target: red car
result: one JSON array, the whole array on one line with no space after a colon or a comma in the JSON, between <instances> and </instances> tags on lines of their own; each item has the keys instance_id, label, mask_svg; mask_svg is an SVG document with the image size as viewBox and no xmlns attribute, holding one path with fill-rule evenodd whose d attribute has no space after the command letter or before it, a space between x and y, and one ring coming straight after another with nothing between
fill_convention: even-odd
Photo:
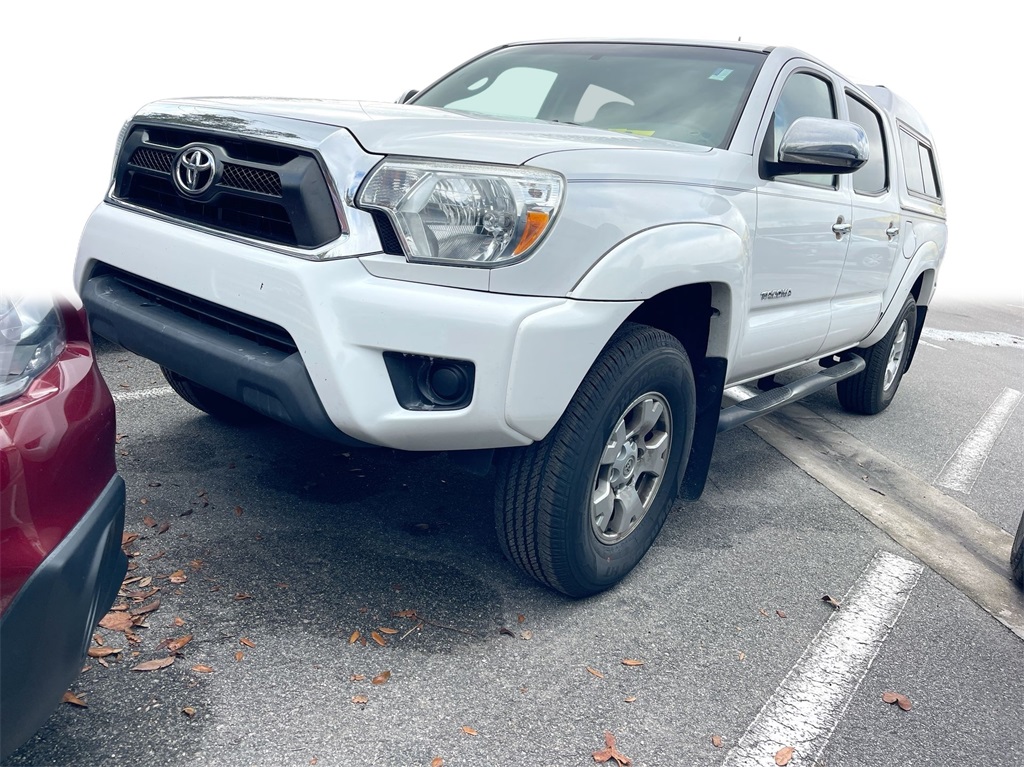
<instances>
[{"instance_id":1,"label":"red car","mask_svg":"<svg viewBox=\"0 0 1024 767\"><path fill-rule=\"evenodd\" d=\"M121 549L125 490L114 460L115 419L113 399L97 368L83 311L59 299L14 297L0 290L0 760L22 745L50 716L81 669L93 628L112 602L126 573L126 558Z\"/></svg>"}]
</instances>

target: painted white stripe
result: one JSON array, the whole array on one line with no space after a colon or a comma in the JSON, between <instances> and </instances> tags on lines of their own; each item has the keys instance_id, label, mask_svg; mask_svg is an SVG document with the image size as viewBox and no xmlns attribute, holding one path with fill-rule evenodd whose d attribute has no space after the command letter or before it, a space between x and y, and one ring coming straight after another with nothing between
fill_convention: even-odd
<instances>
[{"instance_id":1,"label":"painted white stripe","mask_svg":"<svg viewBox=\"0 0 1024 767\"><path fill-rule=\"evenodd\" d=\"M966 493L970 493L996 441L1021 398L1021 392L1007 387L982 417L974 428L944 465L935 481L937 485Z\"/></svg>"},{"instance_id":2,"label":"painted white stripe","mask_svg":"<svg viewBox=\"0 0 1024 767\"><path fill-rule=\"evenodd\" d=\"M921 345L945 351L945 348L921 339L919 342Z\"/></svg>"},{"instance_id":3,"label":"painted white stripe","mask_svg":"<svg viewBox=\"0 0 1024 767\"><path fill-rule=\"evenodd\" d=\"M794 666L763 707L737 744L726 756L723 767L750 767L774 764L774 756L782 747L793 746L800 764L814 764L820 757L885 639L903 611L910 593L924 568L901 557L880 550Z\"/></svg>"},{"instance_id":4,"label":"painted white stripe","mask_svg":"<svg viewBox=\"0 0 1024 767\"><path fill-rule=\"evenodd\" d=\"M1017 335L1005 332L993 331L952 331L925 327L922 332L922 338L940 341L958 341L977 346L988 347L1002 347L1015 348L1024 350L1024 336Z\"/></svg>"},{"instance_id":5,"label":"painted white stripe","mask_svg":"<svg viewBox=\"0 0 1024 767\"><path fill-rule=\"evenodd\" d=\"M113 398L115 402L122 402L147 399L164 396L174 393L172 388L168 386L157 387L133 391L116 391L112 393Z\"/></svg>"}]
</instances>

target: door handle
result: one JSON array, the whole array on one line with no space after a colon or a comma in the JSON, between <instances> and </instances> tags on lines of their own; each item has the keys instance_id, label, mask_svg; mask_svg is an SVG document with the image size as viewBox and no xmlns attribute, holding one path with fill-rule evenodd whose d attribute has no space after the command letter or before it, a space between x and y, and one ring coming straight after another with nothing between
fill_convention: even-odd
<instances>
[{"instance_id":1,"label":"door handle","mask_svg":"<svg viewBox=\"0 0 1024 767\"><path fill-rule=\"evenodd\" d=\"M900 230L898 226L893 222L885 231L886 234L889 240L895 239L898 235Z\"/></svg>"},{"instance_id":2,"label":"door handle","mask_svg":"<svg viewBox=\"0 0 1024 767\"><path fill-rule=\"evenodd\" d=\"M840 215L837 219L835 224L832 225L832 230L835 235L837 240L841 239L843 235L848 234L852 229L852 224L846 223L844 217Z\"/></svg>"}]
</instances>

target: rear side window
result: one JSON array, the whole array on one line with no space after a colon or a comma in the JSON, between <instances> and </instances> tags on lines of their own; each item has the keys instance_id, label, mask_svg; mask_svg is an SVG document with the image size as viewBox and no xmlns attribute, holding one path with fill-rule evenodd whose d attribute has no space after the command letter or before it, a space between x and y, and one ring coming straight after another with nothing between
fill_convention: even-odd
<instances>
[{"instance_id":1,"label":"rear side window","mask_svg":"<svg viewBox=\"0 0 1024 767\"><path fill-rule=\"evenodd\" d=\"M941 199L934 157L932 149L913 135L901 128L900 133L900 140L905 168L907 188L913 193L935 199Z\"/></svg>"},{"instance_id":2,"label":"rear side window","mask_svg":"<svg viewBox=\"0 0 1024 767\"><path fill-rule=\"evenodd\" d=\"M869 161L852 175L855 193L868 195L876 195L885 191L888 187L889 170L885 139L880 115L864 103L848 94L847 102L850 120L864 129L869 141Z\"/></svg>"}]
</instances>

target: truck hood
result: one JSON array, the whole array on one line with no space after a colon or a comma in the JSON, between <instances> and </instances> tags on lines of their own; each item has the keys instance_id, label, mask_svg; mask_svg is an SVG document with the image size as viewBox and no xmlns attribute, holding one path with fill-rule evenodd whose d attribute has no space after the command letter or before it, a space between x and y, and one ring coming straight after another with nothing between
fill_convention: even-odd
<instances>
[{"instance_id":1,"label":"truck hood","mask_svg":"<svg viewBox=\"0 0 1024 767\"><path fill-rule=\"evenodd\" d=\"M366 152L383 155L389 154L520 165L542 154L583 149L669 149L679 152L703 153L710 150L705 147L575 125L471 115L436 108L375 102L244 98L192 98L155 102L139 112L138 117L232 131L315 146L324 136L324 127L348 129Z\"/></svg>"}]
</instances>

